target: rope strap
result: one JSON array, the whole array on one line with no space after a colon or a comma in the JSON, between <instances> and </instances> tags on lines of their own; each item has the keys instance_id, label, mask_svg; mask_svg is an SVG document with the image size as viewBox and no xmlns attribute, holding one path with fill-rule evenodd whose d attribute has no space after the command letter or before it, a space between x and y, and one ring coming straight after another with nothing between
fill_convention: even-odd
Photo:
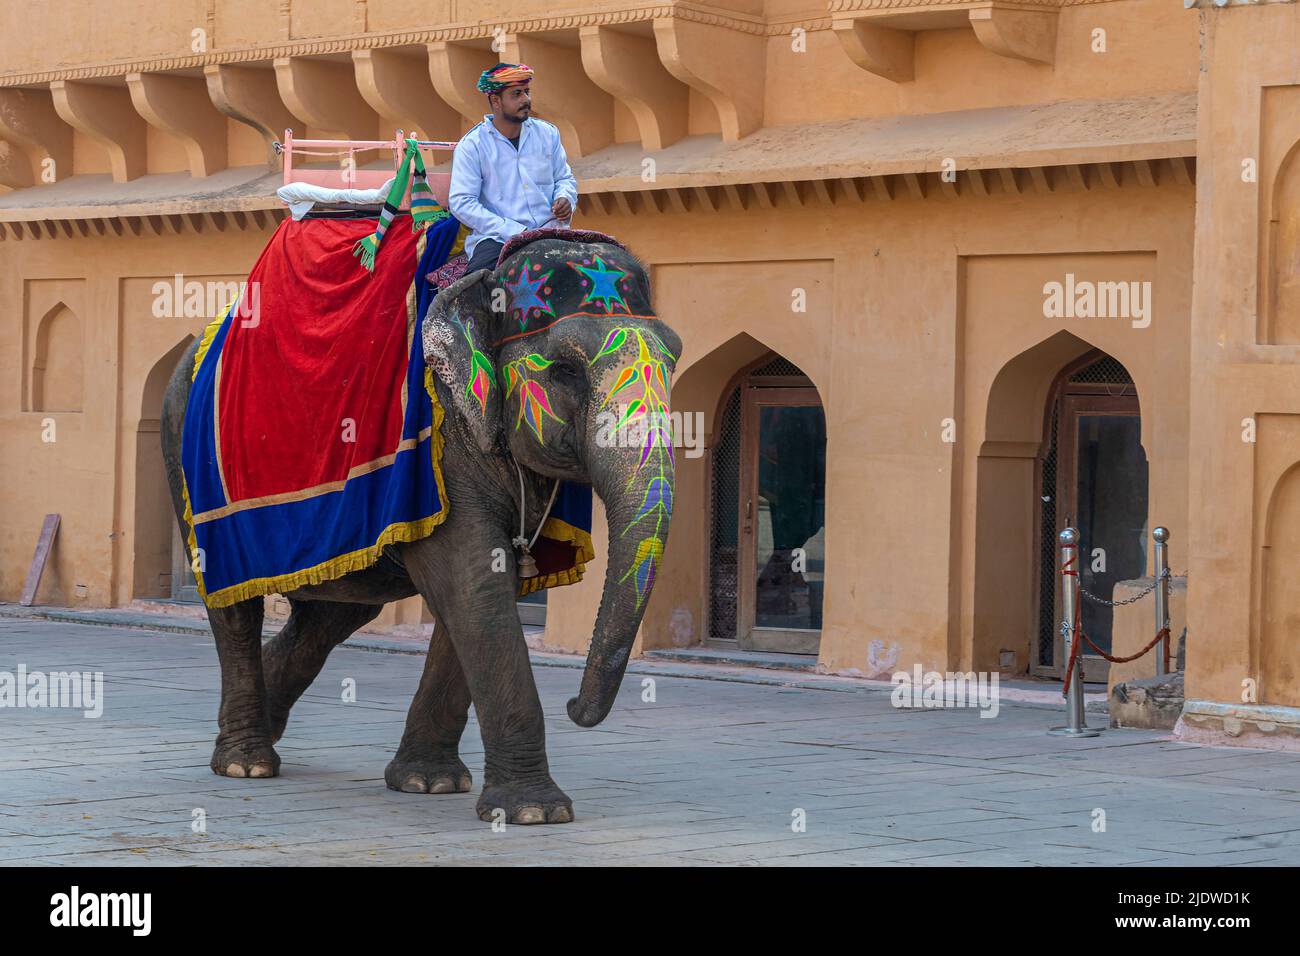
<instances>
[{"instance_id":1,"label":"rope strap","mask_svg":"<svg viewBox=\"0 0 1300 956\"><path fill-rule=\"evenodd\" d=\"M1086 643L1096 655L1111 663L1127 663L1139 659L1147 653L1163 639L1169 637L1171 630L1167 627L1162 628L1148 644L1135 654L1125 657L1118 657L1108 654L1091 641L1083 630L1081 624L1081 616L1082 602L1076 602L1073 626L1074 638L1062 690L1063 696L1067 695L1075 668L1081 645ZM1078 572L1071 569L1077 555L1072 555L1062 566L1061 573L1063 577L1078 576ZM1169 661L1169 648L1167 642L1163 650L1165 667L1167 672Z\"/></svg>"}]
</instances>

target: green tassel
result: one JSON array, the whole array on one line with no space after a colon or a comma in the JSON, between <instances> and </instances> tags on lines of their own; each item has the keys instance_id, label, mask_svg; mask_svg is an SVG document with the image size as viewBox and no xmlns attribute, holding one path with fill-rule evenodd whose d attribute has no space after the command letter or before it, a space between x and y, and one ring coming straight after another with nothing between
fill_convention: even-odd
<instances>
[{"instance_id":1,"label":"green tassel","mask_svg":"<svg viewBox=\"0 0 1300 956\"><path fill-rule=\"evenodd\" d=\"M374 234L363 237L355 243L353 251L353 255L359 259L363 267L373 273L379 244Z\"/></svg>"}]
</instances>

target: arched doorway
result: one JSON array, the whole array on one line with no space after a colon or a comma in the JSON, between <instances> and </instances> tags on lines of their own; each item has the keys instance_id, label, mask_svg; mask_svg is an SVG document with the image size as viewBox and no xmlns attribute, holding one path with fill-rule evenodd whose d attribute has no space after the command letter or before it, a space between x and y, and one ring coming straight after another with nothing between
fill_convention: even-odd
<instances>
[{"instance_id":1,"label":"arched doorway","mask_svg":"<svg viewBox=\"0 0 1300 956\"><path fill-rule=\"evenodd\" d=\"M178 363L192 341L194 336L187 336L156 363L147 375L142 395L140 416L135 439L135 489L133 579L132 597L139 599L177 599L191 601L199 600L193 577L185 560L165 474L159 432L163 400L168 382Z\"/></svg>"},{"instance_id":2,"label":"arched doorway","mask_svg":"<svg viewBox=\"0 0 1300 956\"><path fill-rule=\"evenodd\" d=\"M817 654L820 646L824 576L826 429L824 412L814 384L797 366L772 352L746 367L724 391L710 452L709 617L708 635L710 645L780 653Z\"/></svg>"},{"instance_id":3,"label":"arched doorway","mask_svg":"<svg viewBox=\"0 0 1300 956\"><path fill-rule=\"evenodd\" d=\"M1118 360L1095 348L1062 368L1048 394L1042 444L1036 464L1036 489L1038 500L1038 548L1037 629L1033 671L1043 676L1061 677L1064 670L1061 622L1058 533L1069 525L1080 531L1080 586L1098 599L1081 601L1082 627L1090 639L1104 650L1110 651L1115 608L1109 605L1116 583L1146 576L1148 564L1148 463L1142 444L1141 414L1137 391L1130 374ZM1085 652L1085 672L1089 680L1103 680L1108 666L1103 659Z\"/></svg>"}]
</instances>

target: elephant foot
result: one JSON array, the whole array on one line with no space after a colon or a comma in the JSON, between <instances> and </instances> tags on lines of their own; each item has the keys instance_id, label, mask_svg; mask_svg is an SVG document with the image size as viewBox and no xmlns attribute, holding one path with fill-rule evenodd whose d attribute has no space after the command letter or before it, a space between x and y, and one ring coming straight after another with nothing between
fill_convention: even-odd
<instances>
[{"instance_id":1,"label":"elephant foot","mask_svg":"<svg viewBox=\"0 0 1300 956\"><path fill-rule=\"evenodd\" d=\"M215 774L236 778L270 778L278 775L281 761L273 746L264 740L224 741L219 736L209 765Z\"/></svg>"},{"instance_id":2,"label":"elephant foot","mask_svg":"<svg viewBox=\"0 0 1300 956\"><path fill-rule=\"evenodd\" d=\"M486 785L476 807L480 819L486 822L493 822L500 817L498 810L504 811L505 822L522 825L567 823L573 821L574 816L571 799L548 777L540 781L515 781Z\"/></svg>"},{"instance_id":3,"label":"elephant foot","mask_svg":"<svg viewBox=\"0 0 1300 956\"><path fill-rule=\"evenodd\" d=\"M388 788L400 792L438 794L468 792L472 786L472 774L458 756L440 757L407 757L398 753L385 769L385 781Z\"/></svg>"}]
</instances>

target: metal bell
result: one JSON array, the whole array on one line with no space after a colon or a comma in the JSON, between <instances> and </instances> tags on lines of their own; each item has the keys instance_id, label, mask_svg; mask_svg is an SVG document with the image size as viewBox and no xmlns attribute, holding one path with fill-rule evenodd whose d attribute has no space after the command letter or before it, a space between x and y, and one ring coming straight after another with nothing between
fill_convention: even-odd
<instances>
[{"instance_id":1,"label":"metal bell","mask_svg":"<svg viewBox=\"0 0 1300 956\"><path fill-rule=\"evenodd\" d=\"M520 546L521 553L517 563L518 567L518 571L521 578L532 578L538 576L538 567L527 546Z\"/></svg>"}]
</instances>

